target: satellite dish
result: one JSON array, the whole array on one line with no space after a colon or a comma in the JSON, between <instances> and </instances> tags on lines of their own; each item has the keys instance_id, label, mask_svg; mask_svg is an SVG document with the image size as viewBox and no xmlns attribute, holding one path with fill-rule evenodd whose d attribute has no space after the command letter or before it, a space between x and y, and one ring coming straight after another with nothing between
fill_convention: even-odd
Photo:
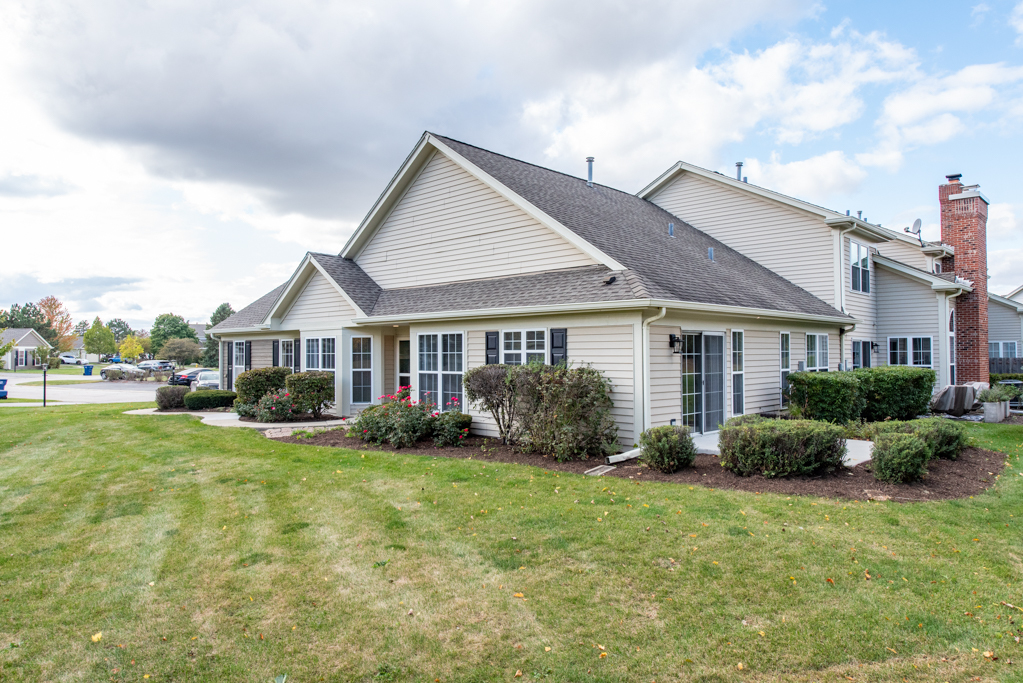
<instances>
[{"instance_id":1,"label":"satellite dish","mask_svg":"<svg viewBox=\"0 0 1023 683\"><path fill-rule=\"evenodd\" d=\"M911 232L915 234L920 234L922 225L922 220L918 218L914 221Z\"/></svg>"}]
</instances>

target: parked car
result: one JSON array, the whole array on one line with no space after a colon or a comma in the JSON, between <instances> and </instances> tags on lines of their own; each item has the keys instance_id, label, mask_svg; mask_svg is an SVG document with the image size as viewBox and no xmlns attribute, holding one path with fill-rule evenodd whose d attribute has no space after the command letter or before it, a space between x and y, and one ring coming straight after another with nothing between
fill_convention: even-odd
<instances>
[{"instance_id":1,"label":"parked car","mask_svg":"<svg viewBox=\"0 0 1023 683\"><path fill-rule=\"evenodd\" d=\"M200 389L219 389L219 373L215 371L203 371L198 374L194 381L191 382L190 386L193 391Z\"/></svg>"},{"instance_id":2,"label":"parked car","mask_svg":"<svg viewBox=\"0 0 1023 683\"><path fill-rule=\"evenodd\" d=\"M82 359L79 358L70 353L61 353L58 357L62 364L82 365L83 363Z\"/></svg>"},{"instance_id":3,"label":"parked car","mask_svg":"<svg viewBox=\"0 0 1023 683\"><path fill-rule=\"evenodd\" d=\"M137 375L141 375L144 371L133 365L125 363L118 363L109 365L101 369L100 374L101 378L106 379L108 370L117 369L121 371L125 378Z\"/></svg>"},{"instance_id":4,"label":"parked car","mask_svg":"<svg viewBox=\"0 0 1023 683\"><path fill-rule=\"evenodd\" d=\"M138 363L137 367L144 370L163 371L173 371L175 367L174 362L167 360L148 360Z\"/></svg>"},{"instance_id":5,"label":"parked car","mask_svg":"<svg viewBox=\"0 0 1023 683\"><path fill-rule=\"evenodd\" d=\"M183 370L173 373L168 380L168 385L173 385L190 386L192 382L196 379L199 374L205 371L211 371L207 368L193 368L191 369Z\"/></svg>"}]
</instances>

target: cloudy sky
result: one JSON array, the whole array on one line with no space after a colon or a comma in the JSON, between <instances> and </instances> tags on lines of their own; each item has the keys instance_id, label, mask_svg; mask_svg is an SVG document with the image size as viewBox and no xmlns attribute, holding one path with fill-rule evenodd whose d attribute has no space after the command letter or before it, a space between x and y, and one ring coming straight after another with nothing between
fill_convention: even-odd
<instances>
[{"instance_id":1,"label":"cloudy sky","mask_svg":"<svg viewBox=\"0 0 1023 683\"><path fill-rule=\"evenodd\" d=\"M1023 142L1023 2L820 3L803 0L595 0L471 2L465 0L346 2L315 0L89 0L65 2L8 0L0 5L0 307L56 294L67 302L76 319L120 317L146 328L157 314L171 311L200 322L223 300L240 307L284 281L306 250L338 251L421 134L429 130L574 174L585 173L584 156L595 155L597 180L635 192L679 159L731 174L742 159L749 181L900 229L921 217L926 237L938 237L937 186L948 173L961 173L992 201L989 229L990 288L999 294L1023 284L1023 200L1018 189Z\"/></svg>"}]
</instances>

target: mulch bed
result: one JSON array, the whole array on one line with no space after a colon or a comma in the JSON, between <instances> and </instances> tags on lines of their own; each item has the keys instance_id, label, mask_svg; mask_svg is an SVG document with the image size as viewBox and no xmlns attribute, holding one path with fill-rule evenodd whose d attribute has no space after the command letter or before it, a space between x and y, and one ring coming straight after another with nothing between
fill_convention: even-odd
<instances>
[{"instance_id":1,"label":"mulch bed","mask_svg":"<svg viewBox=\"0 0 1023 683\"><path fill-rule=\"evenodd\" d=\"M890 500L898 502L925 501L962 498L979 494L994 484L996 475L1002 471L1007 457L1001 453L972 447L966 449L957 461L935 460L928 465L928 474L922 482L899 485L882 483L873 477L869 462L822 476L785 478L741 477L723 468L717 456L698 455L692 467L673 474L666 474L646 467L634 460L621 463L604 476L690 485L697 484L706 487L788 495L802 495L861 500ZM342 430L320 432L307 438L283 437L274 440L297 444L453 458L469 458L539 467L549 471L580 473L604 463L600 460L559 462L550 456L520 452L513 447L500 444L497 440L478 437L467 439L463 448L437 448L425 442L408 449L396 449L387 444L378 446L344 434Z\"/></svg>"}]
</instances>

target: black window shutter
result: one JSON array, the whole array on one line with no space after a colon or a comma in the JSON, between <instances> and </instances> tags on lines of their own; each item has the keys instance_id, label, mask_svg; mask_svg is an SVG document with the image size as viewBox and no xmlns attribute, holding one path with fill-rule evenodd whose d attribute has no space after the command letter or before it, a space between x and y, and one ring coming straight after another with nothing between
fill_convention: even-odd
<instances>
[{"instance_id":1,"label":"black window shutter","mask_svg":"<svg viewBox=\"0 0 1023 683\"><path fill-rule=\"evenodd\" d=\"M563 328L550 330L551 365L567 364L567 329Z\"/></svg>"},{"instance_id":2,"label":"black window shutter","mask_svg":"<svg viewBox=\"0 0 1023 683\"><path fill-rule=\"evenodd\" d=\"M301 371L301 339L295 339L293 345L293 360L294 366L293 370L296 374Z\"/></svg>"},{"instance_id":3,"label":"black window shutter","mask_svg":"<svg viewBox=\"0 0 1023 683\"><path fill-rule=\"evenodd\" d=\"M233 342L225 342L223 354L226 359L226 371L225 386L227 390L231 390L233 387Z\"/></svg>"},{"instance_id":4,"label":"black window shutter","mask_svg":"<svg viewBox=\"0 0 1023 683\"><path fill-rule=\"evenodd\" d=\"M252 349L251 345L253 343L250 341L245 341L245 367L246 371L251 369L251 353Z\"/></svg>"},{"instance_id":5,"label":"black window shutter","mask_svg":"<svg viewBox=\"0 0 1023 683\"><path fill-rule=\"evenodd\" d=\"M278 367L280 362L279 355L279 340L272 340L272 367Z\"/></svg>"},{"instance_id":6,"label":"black window shutter","mask_svg":"<svg viewBox=\"0 0 1023 683\"><path fill-rule=\"evenodd\" d=\"M486 332L486 364L499 364L500 360L499 353L499 333L496 331Z\"/></svg>"}]
</instances>

